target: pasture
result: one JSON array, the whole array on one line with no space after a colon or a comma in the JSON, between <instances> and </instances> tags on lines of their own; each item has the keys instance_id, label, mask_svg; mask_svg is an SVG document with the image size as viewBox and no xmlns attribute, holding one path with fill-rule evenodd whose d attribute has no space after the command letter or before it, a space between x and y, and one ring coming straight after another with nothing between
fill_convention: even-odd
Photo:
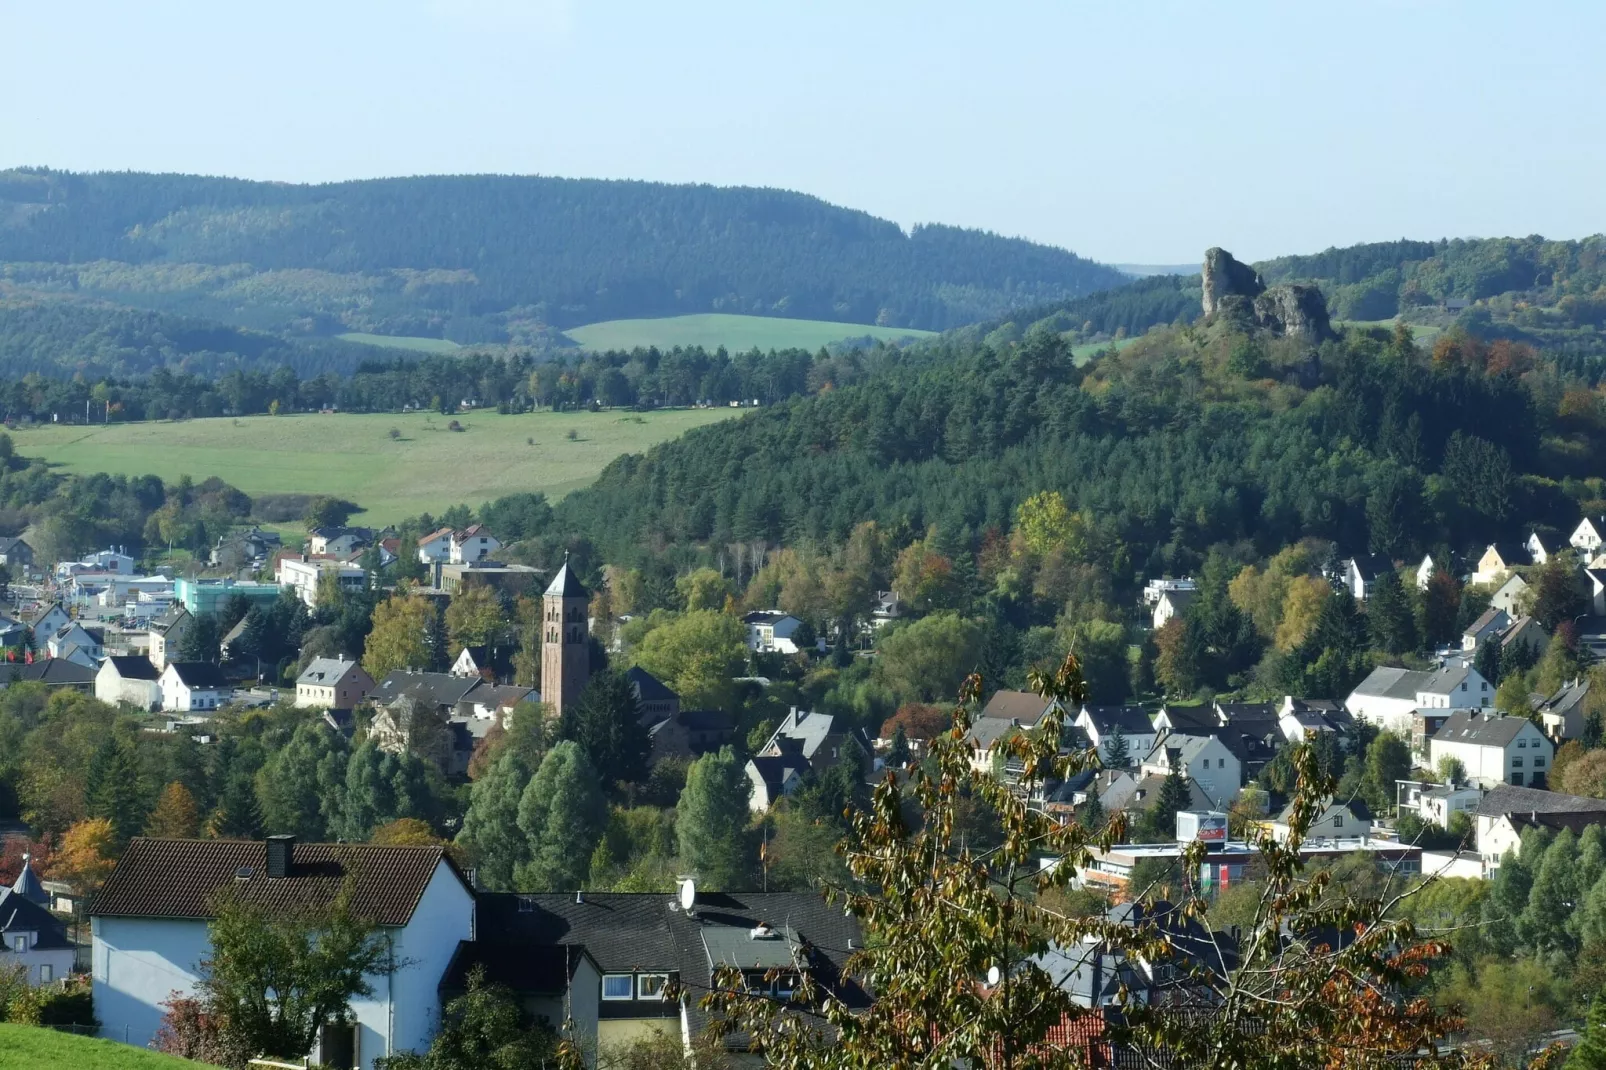
<instances>
[{"instance_id":1,"label":"pasture","mask_svg":"<svg viewBox=\"0 0 1606 1070\"><path fill-rule=\"evenodd\" d=\"M427 337L383 335L359 332L347 332L336 335L339 339L350 342L432 354L449 354L461 348L459 344L445 339Z\"/></svg>"},{"instance_id":2,"label":"pasture","mask_svg":"<svg viewBox=\"0 0 1606 1070\"><path fill-rule=\"evenodd\" d=\"M78 473L156 474L169 482L187 474L198 481L214 475L249 494L302 493L346 498L363 507L357 522L385 524L427 511L436 515L453 504L476 506L509 492L542 491L553 500L590 483L610 461L622 454L639 452L696 427L733 416L742 410L719 408L636 413L623 411L516 414L474 412L455 417L466 430L447 430L452 418L435 413L379 414L305 414L82 426L52 425L19 429L12 434L17 452Z\"/></svg>"},{"instance_id":3,"label":"pasture","mask_svg":"<svg viewBox=\"0 0 1606 1070\"><path fill-rule=\"evenodd\" d=\"M599 351L656 346L661 349L700 346L710 350L723 346L731 352L793 348L815 349L844 339L868 336L880 340L929 337L935 332L815 320L711 313L661 318L625 319L600 322L570 329L564 334L584 348Z\"/></svg>"}]
</instances>

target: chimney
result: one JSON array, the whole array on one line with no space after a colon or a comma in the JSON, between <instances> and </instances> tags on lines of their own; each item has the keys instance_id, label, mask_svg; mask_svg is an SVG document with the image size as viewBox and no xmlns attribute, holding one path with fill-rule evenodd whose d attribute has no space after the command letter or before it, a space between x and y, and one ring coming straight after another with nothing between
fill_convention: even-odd
<instances>
[{"instance_id":1,"label":"chimney","mask_svg":"<svg viewBox=\"0 0 1606 1070\"><path fill-rule=\"evenodd\" d=\"M271 835L266 838L266 876L271 879L290 877L292 870L295 835Z\"/></svg>"}]
</instances>

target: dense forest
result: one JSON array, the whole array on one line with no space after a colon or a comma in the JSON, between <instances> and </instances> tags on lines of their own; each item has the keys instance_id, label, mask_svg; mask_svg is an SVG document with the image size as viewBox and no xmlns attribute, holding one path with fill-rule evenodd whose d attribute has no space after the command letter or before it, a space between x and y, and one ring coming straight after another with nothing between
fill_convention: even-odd
<instances>
[{"instance_id":1,"label":"dense forest","mask_svg":"<svg viewBox=\"0 0 1606 1070\"><path fill-rule=\"evenodd\" d=\"M446 176L365 181L313 186L154 174L81 174L21 169L0 174L0 279L31 290L86 295L257 328L322 333L353 331L444 337L466 342L527 342L547 330L609 319L718 311L940 330L1000 314L1008 309L1118 286L1121 273L1054 247L944 226L919 226L907 234L894 223L782 190L508 176Z\"/></svg>"}]
</instances>

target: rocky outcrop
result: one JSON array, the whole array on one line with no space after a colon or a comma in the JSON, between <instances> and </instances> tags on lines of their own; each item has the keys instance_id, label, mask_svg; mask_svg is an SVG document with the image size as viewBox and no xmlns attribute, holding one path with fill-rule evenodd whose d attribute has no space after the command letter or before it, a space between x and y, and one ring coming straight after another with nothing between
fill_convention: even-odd
<instances>
[{"instance_id":1,"label":"rocky outcrop","mask_svg":"<svg viewBox=\"0 0 1606 1070\"><path fill-rule=\"evenodd\" d=\"M1218 246L1206 251L1202 272L1203 310L1206 316L1242 317L1254 326L1282 336L1317 342L1333 336L1324 297L1317 287L1304 284L1284 284L1267 288L1258 273Z\"/></svg>"},{"instance_id":2,"label":"rocky outcrop","mask_svg":"<svg viewBox=\"0 0 1606 1070\"><path fill-rule=\"evenodd\" d=\"M1207 317L1220 310L1224 298L1235 295L1251 299L1259 296L1265 288L1260 276L1251 268L1238 261L1228 252L1218 247L1212 247L1206 251L1202 271L1203 311Z\"/></svg>"}]
</instances>

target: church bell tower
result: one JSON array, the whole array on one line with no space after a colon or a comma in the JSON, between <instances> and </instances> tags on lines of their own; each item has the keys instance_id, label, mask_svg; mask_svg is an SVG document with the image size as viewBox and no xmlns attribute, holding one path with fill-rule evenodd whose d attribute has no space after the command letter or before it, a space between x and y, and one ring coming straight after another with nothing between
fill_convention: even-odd
<instances>
[{"instance_id":1,"label":"church bell tower","mask_svg":"<svg viewBox=\"0 0 1606 1070\"><path fill-rule=\"evenodd\" d=\"M564 563L543 595L541 698L555 717L561 717L564 710L576 702L590 679L590 657L588 621L590 594L579 580L565 555Z\"/></svg>"}]
</instances>

